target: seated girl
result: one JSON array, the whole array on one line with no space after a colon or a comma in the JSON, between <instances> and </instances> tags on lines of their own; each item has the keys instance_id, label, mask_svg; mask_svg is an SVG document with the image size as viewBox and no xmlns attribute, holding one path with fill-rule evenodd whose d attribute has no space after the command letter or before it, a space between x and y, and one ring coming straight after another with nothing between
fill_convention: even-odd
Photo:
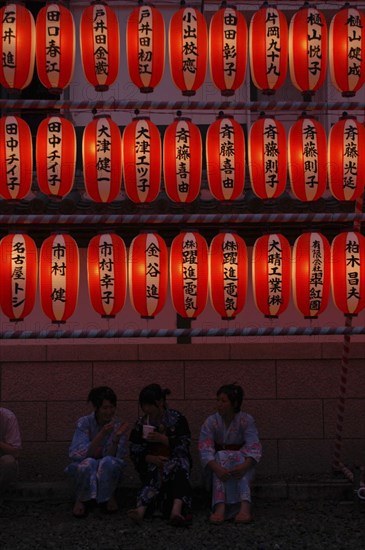
<instances>
[{"instance_id":1,"label":"seated girl","mask_svg":"<svg viewBox=\"0 0 365 550\"><path fill-rule=\"evenodd\" d=\"M235 523L248 523L252 520L251 513L251 497L250 486L253 478L255 466L261 458L261 446L254 420L250 415L240 410L243 398L243 389L234 383L219 388L217 392L217 412L207 418L202 427L199 440L199 450L202 465L210 475L212 482L212 513L209 519L212 524L221 524L226 518L235 517Z\"/></svg>"}]
</instances>

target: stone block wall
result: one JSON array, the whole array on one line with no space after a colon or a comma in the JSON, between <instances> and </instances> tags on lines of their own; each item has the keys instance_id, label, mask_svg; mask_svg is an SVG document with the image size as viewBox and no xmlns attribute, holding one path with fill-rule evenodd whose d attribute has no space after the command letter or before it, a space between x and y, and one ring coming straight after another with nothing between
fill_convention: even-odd
<instances>
[{"instance_id":1,"label":"stone block wall","mask_svg":"<svg viewBox=\"0 0 365 550\"><path fill-rule=\"evenodd\" d=\"M118 414L132 425L138 415L138 395L141 388L148 383L157 382L171 390L170 404L187 415L191 428L193 437L194 471L193 480L199 482L201 475L196 448L200 426L205 417L215 410L215 393L220 384L234 382L241 383L245 390L244 409L255 417L263 444L264 456L258 470L258 476L285 476L297 473L326 472L331 470L336 423L337 396L339 392L342 343L306 343L190 344L116 344L107 342L59 344L53 341L44 343L7 342L0 347L0 398L2 406L12 409L17 415L21 429L24 449L21 461L20 478L25 481L53 481L65 479L63 470L67 463L67 451L77 418L91 410L86 400L90 387L108 384L116 391L118 398ZM347 392L343 430L343 460L347 463L364 464L365 432L365 343L357 342L352 344L348 371ZM126 483L134 483L136 479L131 464L126 473Z\"/></svg>"}]
</instances>

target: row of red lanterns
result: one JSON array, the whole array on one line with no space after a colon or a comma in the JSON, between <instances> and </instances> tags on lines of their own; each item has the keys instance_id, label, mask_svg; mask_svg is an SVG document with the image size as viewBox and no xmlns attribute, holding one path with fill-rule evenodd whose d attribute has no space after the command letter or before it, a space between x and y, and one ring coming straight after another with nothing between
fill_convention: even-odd
<instances>
[{"instance_id":1,"label":"row of red lanterns","mask_svg":"<svg viewBox=\"0 0 365 550\"><path fill-rule=\"evenodd\" d=\"M224 319L234 319L245 306L248 278L248 261L246 244L238 234L227 232L216 235L208 246L206 240L197 232L182 232L172 240L170 255L164 240L156 233L141 233L133 239L128 254L123 238L113 233L103 233L92 238L87 249L87 273L90 302L95 311L104 317L115 317L125 305L128 278L131 303L142 318L153 318L162 310L166 301L169 277L173 308L184 318L196 319L203 311L207 302L209 287L211 304L216 312ZM331 245L321 233L303 233L296 241L292 252L288 240L281 234L264 235L256 240L252 254L252 281L254 298L258 310L267 317L277 317L288 308L292 284L294 302L300 313L308 318L315 318L327 308L331 286L334 303L345 315L357 315L365 306L365 237L358 232L344 232L336 236ZM39 256L39 286L41 305L46 317L57 323L65 322L73 313L77 304L79 281L79 252L75 240L66 233L49 236L42 244ZM32 311L35 301L38 266L38 253L34 241L25 234L10 234L0 241L0 303L3 313L11 320L22 320Z\"/></svg>"},{"instance_id":2,"label":"row of red lanterns","mask_svg":"<svg viewBox=\"0 0 365 550\"><path fill-rule=\"evenodd\" d=\"M292 16L289 25L283 12L272 6L263 5L253 16L248 30L244 15L233 7L221 7L211 18L209 33L205 18L199 10L193 7L182 7L171 18L168 37L171 79L184 95L194 95L205 81L208 59L212 81L223 95L232 95L244 82L248 56L253 82L257 88L267 93L273 93L284 84L288 68L293 85L304 94L311 95L323 85L329 64L331 80L334 86L346 96L354 95L365 83L365 69L364 40L365 16L359 9L347 5L333 16L328 29L324 14L313 6L305 5ZM30 83L36 60L39 79L47 89L59 93L70 84L73 74L75 54L75 27L72 13L61 4L51 3L41 8L35 24L31 13L20 4L8 4L0 10L1 40L0 49L0 84L9 89L22 89ZM98 90L105 91L117 80L120 61L120 39L118 19L114 11L104 3L94 3L83 10L80 23L80 39L81 57L86 80ZM152 6L140 5L129 14L126 32L126 55L131 81L144 93L153 91L162 79L165 60L165 27L162 14Z\"/></svg>"},{"instance_id":3,"label":"row of red lanterns","mask_svg":"<svg viewBox=\"0 0 365 550\"><path fill-rule=\"evenodd\" d=\"M137 117L125 127L122 138L118 125L108 116L96 116L84 129L82 144L83 172L86 191L93 201L109 203L116 199L120 192L123 172L125 191L130 200L136 203L154 202L160 192L162 167L166 194L173 202L188 203L198 198L201 188L203 147L199 128L188 118L179 117L166 128L162 148L159 130L147 117ZM248 166L252 190L260 199L275 199L285 191L288 171L292 193L300 201L314 201L323 196L328 182L331 193L338 201L354 201L363 193L365 182L365 127L352 116L344 116L331 127L327 143L325 129L316 119L303 116L292 125L287 136L284 126L275 118L263 116L257 119L250 127L248 138ZM208 127L205 146L209 190L214 198L221 201L235 200L244 193L246 162L245 136L241 125L231 117L222 115ZM39 189L48 197L65 197L73 188L76 163L76 136L73 124L63 117L52 116L43 120L38 128L36 139L36 170ZM25 121L15 116L0 117L0 197L9 200L21 200L30 193L33 175L33 147L30 129Z\"/></svg>"}]
</instances>

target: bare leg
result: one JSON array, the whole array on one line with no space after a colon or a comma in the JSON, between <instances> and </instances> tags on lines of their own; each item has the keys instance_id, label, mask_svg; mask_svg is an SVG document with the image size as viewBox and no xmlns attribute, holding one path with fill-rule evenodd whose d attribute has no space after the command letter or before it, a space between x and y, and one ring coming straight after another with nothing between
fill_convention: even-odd
<instances>
[{"instance_id":1,"label":"bare leg","mask_svg":"<svg viewBox=\"0 0 365 550\"><path fill-rule=\"evenodd\" d=\"M215 508L209 519L210 523L216 524L220 524L223 523L224 519L225 509L225 504L222 502L215 504Z\"/></svg>"},{"instance_id":2,"label":"bare leg","mask_svg":"<svg viewBox=\"0 0 365 550\"><path fill-rule=\"evenodd\" d=\"M238 523L249 523L252 521L251 510L251 505L249 501L245 500L241 502L240 510L236 516L235 518L235 522Z\"/></svg>"}]
</instances>

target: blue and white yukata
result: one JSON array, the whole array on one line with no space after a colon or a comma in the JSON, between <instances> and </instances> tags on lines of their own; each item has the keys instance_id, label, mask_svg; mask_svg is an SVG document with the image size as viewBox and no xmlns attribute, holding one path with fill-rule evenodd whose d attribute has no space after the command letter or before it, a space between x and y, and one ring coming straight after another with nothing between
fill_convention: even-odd
<instances>
[{"instance_id":1,"label":"blue and white yukata","mask_svg":"<svg viewBox=\"0 0 365 550\"><path fill-rule=\"evenodd\" d=\"M88 456L90 443L100 431L103 428L96 421L95 413L92 414L82 417L77 421L76 428L69 450L69 457L72 462L66 467L65 472L69 474L74 478L76 499L85 502L94 499L99 503L107 502L112 496L121 478L122 472L125 462L123 458L126 454L127 449L126 444L126 436L122 434L114 457L111 454L113 432L117 430L121 422L118 418L114 417L113 421L115 425L115 429L106 435L100 446L96 451L93 457Z\"/></svg>"},{"instance_id":2,"label":"blue and white yukata","mask_svg":"<svg viewBox=\"0 0 365 550\"><path fill-rule=\"evenodd\" d=\"M258 463L261 458L262 450L254 420L249 414L242 412L237 412L228 428L219 413L215 413L207 418L201 429L199 441L199 451L202 466L206 469L206 473L212 482L212 501L213 511L215 505L223 502L228 505L233 505L245 501L251 502L251 492L250 488L254 473L254 468L250 468L246 474L239 480L233 479L222 481L206 466L210 461L215 460L224 468L230 469L244 463L245 459L250 457Z\"/></svg>"}]
</instances>

